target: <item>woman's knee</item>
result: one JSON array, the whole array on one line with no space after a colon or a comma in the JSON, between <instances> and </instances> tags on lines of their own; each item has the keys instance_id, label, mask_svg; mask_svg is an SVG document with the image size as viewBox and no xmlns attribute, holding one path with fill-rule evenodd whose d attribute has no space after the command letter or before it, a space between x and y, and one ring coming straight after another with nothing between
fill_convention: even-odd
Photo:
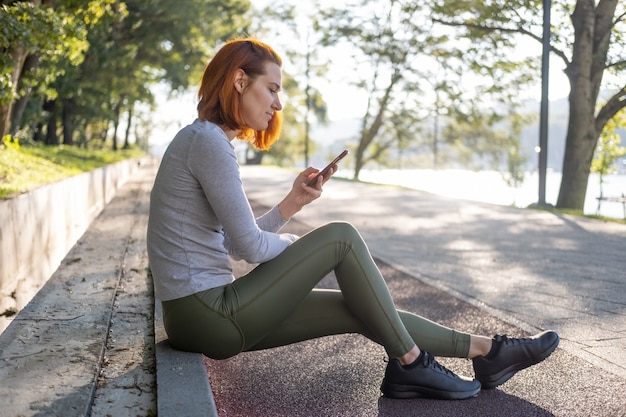
<instances>
[{"instance_id":1,"label":"woman's knee","mask_svg":"<svg viewBox=\"0 0 626 417\"><path fill-rule=\"evenodd\" d=\"M355 226L348 222L344 221L334 221L328 223L325 225L320 227L319 230L321 231L332 240L339 240L343 241L348 240L360 240L362 239L358 231Z\"/></svg>"}]
</instances>

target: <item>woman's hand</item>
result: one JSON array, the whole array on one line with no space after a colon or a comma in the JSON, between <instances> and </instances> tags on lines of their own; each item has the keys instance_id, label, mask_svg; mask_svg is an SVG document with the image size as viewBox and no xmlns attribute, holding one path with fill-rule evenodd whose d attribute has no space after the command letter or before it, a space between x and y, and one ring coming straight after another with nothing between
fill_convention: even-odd
<instances>
[{"instance_id":1,"label":"woman's hand","mask_svg":"<svg viewBox=\"0 0 626 417\"><path fill-rule=\"evenodd\" d=\"M320 170L310 167L299 173L293 183L292 188L285 198L279 205L279 209L283 218L287 220L297 213L305 206L321 196L322 192L322 187L337 170L337 166L333 165L329 172L326 176L321 176L317 178L317 182L312 186L306 185Z\"/></svg>"}]
</instances>

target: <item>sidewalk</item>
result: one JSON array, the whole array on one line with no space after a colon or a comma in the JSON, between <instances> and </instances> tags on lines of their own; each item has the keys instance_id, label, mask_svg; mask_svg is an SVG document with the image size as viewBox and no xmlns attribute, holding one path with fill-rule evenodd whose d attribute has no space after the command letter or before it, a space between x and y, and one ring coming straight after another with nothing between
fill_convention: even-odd
<instances>
[{"instance_id":1,"label":"sidewalk","mask_svg":"<svg viewBox=\"0 0 626 417\"><path fill-rule=\"evenodd\" d=\"M522 372L497 390L483 391L478 398L458 403L419 400L395 401L380 398L378 387L385 366L381 349L358 336L338 336L306 342L269 351L245 353L227 361L207 361L219 415L326 416L490 415L497 416L626 416L626 354L626 226L570 216L449 199L422 192L384 186L368 185L335 179L326 185L323 197L298 214L287 228L300 233L332 220L348 220L360 230L381 265L398 306L461 330L491 335L500 331L515 336L550 328L558 331L562 338L561 346L546 362ZM257 205L272 206L284 196L296 175L292 171L263 167L243 166L242 173L249 198ZM442 362L461 374L473 375L469 361L443 358ZM332 278L322 284L333 287Z\"/></svg>"}]
</instances>

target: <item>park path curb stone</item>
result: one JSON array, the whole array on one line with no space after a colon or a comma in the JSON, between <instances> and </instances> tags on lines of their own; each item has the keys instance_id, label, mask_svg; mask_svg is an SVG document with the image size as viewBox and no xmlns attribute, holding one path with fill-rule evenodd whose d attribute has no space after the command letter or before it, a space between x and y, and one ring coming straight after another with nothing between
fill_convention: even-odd
<instances>
[{"instance_id":1,"label":"park path curb stone","mask_svg":"<svg viewBox=\"0 0 626 417\"><path fill-rule=\"evenodd\" d=\"M155 334L157 366L158 417L218 417L217 410L205 364L203 354L187 352L175 350L169 345L163 325L161 303L156 299L155 304Z\"/></svg>"},{"instance_id":2,"label":"park path curb stone","mask_svg":"<svg viewBox=\"0 0 626 417\"><path fill-rule=\"evenodd\" d=\"M128 236L122 269L113 305L110 325L101 368L98 379L91 413L92 417L156 416L156 395L154 333L153 286L151 277L148 271L148 259L145 241L149 207L149 195L152 185L152 181L130 183L130 191L136 199L133 210L126 210L134 219ZM129 198L122 193L121 198Z\"/></svg>"}]
</instances>

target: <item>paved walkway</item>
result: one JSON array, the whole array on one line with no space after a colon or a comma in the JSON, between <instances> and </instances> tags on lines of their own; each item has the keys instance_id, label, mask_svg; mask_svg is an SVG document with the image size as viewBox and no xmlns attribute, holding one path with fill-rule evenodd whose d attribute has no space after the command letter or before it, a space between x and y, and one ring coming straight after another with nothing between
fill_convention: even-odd
<instances>
[{"instance_id":1,"label":"paved walkway","mask_svg":"<svg viewBox=\"0 0 626 417\"><path fill-rule=\"evenodd\" d=\"M463 416L626 416L626 276L626 226L541 211L517 209L439 197L423 192L335 179L325 186L324 196L296 216L287 229L299 234L332 220L348 220L360 230L382 268L398 306L461 330L488 335L502 331L514 336L534 333L549 328L557 330L563 338L559 349L544 363L524 371L496 390L484 391L475 399L456 402L421 400L398 401L382 398L378 389L384 368L384 354L379 347L359 336L333 336L266 351L245 353L225 361L206 360L219 414L226 416ZM259 211L281 200L296 175L290 170L243 166L242 171L247 194ZM473 375L469 360L441 358L442 362L460 374ZM334 287L331 276L321 286Z\"/></svg>"}]
</instances>

